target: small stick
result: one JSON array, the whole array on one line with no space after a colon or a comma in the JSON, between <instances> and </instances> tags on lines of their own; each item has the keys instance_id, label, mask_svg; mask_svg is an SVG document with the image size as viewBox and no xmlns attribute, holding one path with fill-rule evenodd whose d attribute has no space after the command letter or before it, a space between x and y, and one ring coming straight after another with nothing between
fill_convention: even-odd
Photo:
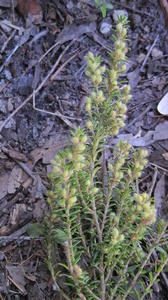
<instances>
[{"instance_id":1,"label":"small stick","mask_svg":"<svg viewBox=\"0 0 168 300\"><path fill-rule=\"evenodd\" d=\"M2 47L0 52L3 53L11 39L13 38L16 33L16 29L14 30L13 30L11 34L8 38L4 43Z\"/></svg>"},{"instance_id":2,"label":"small stick","mask_svg":"<svg viewBox=\"0 0 168 300\"><path fill-rule=\"evenodd\" d=\"M151 197L153 191L156 181L158 173L158 170L156 166L155 168L154 175L152 181L151 187L149 193L147 194Z\"/></svg>"},{"instance_id":3,"label":"small stick","mask_svg":"<svg viewBox=\"0 0 168 300\"><path fill-rule=\"evenodd\" d=\"M148 59L153 49L154 48L159 37L159 34L158 34L155 39L152 45L149 49L147 54L142 65L140 69L140 72L143 71L144 67L145 66Z\"/></svg>"},{"instance_id":4,"label":"small stick","mask_svg":"<svg viewBox=\"0 0 168 300\"><path fill-rule=\"evenodd\" d=\"M138 114L138 118L137 116L133 121L129 123L126 127L129 127L133 125L136 121L140 119L144 116L145 116L146 113L151 109L151 105L149 105L139 116Z\"/></svg>"},{"instance_id":5,"label":"small stick","mask_svg":"<svg viewBox=\"0 0 168 300\"><path fill-rule=\"evenodd\" d=\"M15 17L14 6L14 1L12 0L10 0L11 5L12 17L12 23L16 22L15 21Z\"/></svg>"}]
</instances>

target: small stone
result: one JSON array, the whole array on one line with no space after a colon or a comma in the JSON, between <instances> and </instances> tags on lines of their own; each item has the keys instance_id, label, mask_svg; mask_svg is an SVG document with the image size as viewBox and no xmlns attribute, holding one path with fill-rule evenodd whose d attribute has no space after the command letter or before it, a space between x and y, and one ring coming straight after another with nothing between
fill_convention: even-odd
<instances>
[{"instance_id":1,"label":"small stone","mask_svg":"<svg viewBox=\"0 0 168 300\"><path fill-rule=\"evenodd\" d=\"M146 56L144 53L140 53L136 59L136 61L140 64L143 62Z\"/></svg>"},{"instance_id":2,"label":"small stone","mask_svg":"<svg viewBox=\"0 0 168 300\"><path fill-rule=\"evenodd\" d=\"M107 19L103 19L103 21L101 23L100 27L100 31L103 35L107 35L106 36L110 34L112 27L112 25L111 18L105 18Z\"/></svg>"},{"instance_id":3,"label":"small stone","mask_svg":"<svg viewBox=\"0 0 168 300\"><path fill-rule=\"evenodd\" d=\"M121 16L121 15L126 17L127 19L128 17L128 12L125 10L114 10L113 15L113 20L117 23L119 16Z\"/></svg>"},{"instance_id":4,"label":"small stone","mask_svg":"<svg viewBox=\"0 0 168 300\"><path fill-rule=\"evenodd\" d=\"M11 101L11 99L8 100L8 105L7 106L8 112L12 112L13 110L13 105Z\"/></svg>"},{"instance_id":5,"label":"small stone","mask_svg":"<svg viewBox=\"0 0 168 300\"><path fill-rule=\"evenodd\" d=\"M11 81L12 77L12 76L11 72L7 69L5 69L4 74L5 72L5 76L8 81Z\"/></svg>"},{"instance_id":6,"label":"small stone","mask_svg":"<svg viewBox=\"0 0 168 300\"><path fill-rule=\"evenodd\" d=\"M152 52L151 53L151 54L154 59L157 58L162 57L163 56L163 52L160 50L156 48L153 48Z\"/></svg>"}]
</instances>

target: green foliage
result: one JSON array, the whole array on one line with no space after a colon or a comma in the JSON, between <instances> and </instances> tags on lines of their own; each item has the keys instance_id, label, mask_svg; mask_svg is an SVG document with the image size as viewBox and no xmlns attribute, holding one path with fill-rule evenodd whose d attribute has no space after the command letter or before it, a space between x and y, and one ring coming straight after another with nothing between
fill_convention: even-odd
<instances>
[{"instance_id":1,"label":"green foliage","mask_svg":"<svg viewBox=\"0 0 168 300\"><path fill-rule=\"evenodd\" d=\"M145 238L149 230L149 225L155 221L155 210L151 198L145 193L139 194L136 190L136 178L140 177L147 162L146 157L148 153L144 150L134 151L127 142L121 141L115 147L111 148L111 159L106 161L106 152L108 140L115 137L124 125L127 108L126 104L130 98L130 85L120 82L119 77L126 69L126 55L127 49L125 41L127 37L127 22L122 16L117 24L114 50L111 56L110 66L109 70L102 63L102 59L89 52L86 58L87 62L86 74L92 82L90 92L86 100L86 106L87 120L85 129L79 128L72 133L72 145L58 154L53 162L53 170L50 175L51 189L48 193L49 214L46 218L46 241L48 257L48 266L57 289L61 290L65 299L112 300L120 296L124 300L130 295L138 295L139 299L144 299L145 295L151 291L151 287L156 280L168 259L164 251L160 255L161 263L154 268L146 269L153 252L163 237L166 227L162 225L162 230L156 236L149 250ZM136 289L136 285L143 286L143 293ZM60 251L61 255L56 255Z\"/></svg>"},{"instance_id":2,"label":"green foliage","mask_svg":"<svg viewBox=\"0 0 168 300\"><path fill-rule=\"evenodd\" d=\"M100 0L95 0L96 5L100 8L103 18L105 18L106 17L107 9L112 9L113 8L112 4L108 2L104 2L103 0L103 2Z\"/></svg>"}]
</instances>

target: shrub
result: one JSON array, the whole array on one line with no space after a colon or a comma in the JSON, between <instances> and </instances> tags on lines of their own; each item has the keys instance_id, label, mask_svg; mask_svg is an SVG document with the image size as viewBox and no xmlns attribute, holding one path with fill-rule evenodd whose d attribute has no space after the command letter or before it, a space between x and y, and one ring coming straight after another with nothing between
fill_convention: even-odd
<instances>
[{"instance_id":1,"label":"shrub","mask_svg":"<svg viewBox=\"0 0 168 300\"><path fill-rule=\"evenodd\" d=\"M89 95L86 99L86 111L87 115L86 128L82 129L80 127L72 133L72 142L70 146L58 154L53 162L53 170L50 175L51 183L51 189L48 195L49 214L46 218L46 240L48 257L47 261L56 289L60 291L65 299L100 300L124 299L133 294L142 299L151 291L151 287L166 263L167 258L165 250L160 265L153 268L148 265L154 250L164 235L166 225L157 233L150 248L145 235L150 232L149 227L155 220L155 210L153 202L147 193L139 194L136 190L136 179L141 176L143 169L147 162L146 157L148 153L144 150L134 151L130 145L124 141L119 142L116 147L108 148L108 141L116 136L124 123L126 117L127 103L130 98L130 86L119 79L120 74L126 71L126 53L127 23L125 19L121 17L117 25L114 49L110 59L110 69L103 65L100 57L89 52L86 58L87 62L86 74L92 82ZM108 161L106 157L107 149L111 152L111 157Z\"/></svg>"}]
</instances>

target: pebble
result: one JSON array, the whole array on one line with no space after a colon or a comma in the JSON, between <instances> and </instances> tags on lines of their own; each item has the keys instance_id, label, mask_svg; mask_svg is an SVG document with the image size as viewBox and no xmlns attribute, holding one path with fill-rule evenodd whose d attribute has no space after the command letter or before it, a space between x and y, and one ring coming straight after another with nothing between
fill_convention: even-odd
<instances>
[{"instance_id":1,"label":"pebble","mask_svg":"<svg viewBox=\"0 0 168 300\"><path fill-rule=\"evenodd\" d=\"M125 10L114 10L113 15L113 19L116 23L117 22L120 15L125 16L127 19L128 17L128 12Z\"/></svg>"},{"instance_id":2,"label":"pebble","mask_svg":"<svg viewBox=\"0 0 168 300\"><path fill-rule=\"evenodd\" d=\"M11 103L11 99L8 100L8 105L7 106L8 112L12 112L14 107L13 106L12 101Z\"/></svg>"},{"instance_id":3,"label":"pebble","mask_svg":"<svg viewBox=\"0 0 168 300\"><path fill-rule=\"evenodd\" d=\"M112 23L111 18L105 18L107 19L103 19L100 25L100 31L102 34L107 36L108 35L111 33L112 25Z\"/></svg>"},{"instance_id":4,"label":"pebble","mask_svg":"<svg viewBox=\"0 0 168 300\"><path fill-rule=\"evenodd\" d=\"M152 52L151 53L152 56L155 60L155 58L159 58L159 57L163 56L163 52L160 50L156 48L153 48Z\"/></svg>"}]
</instances>

